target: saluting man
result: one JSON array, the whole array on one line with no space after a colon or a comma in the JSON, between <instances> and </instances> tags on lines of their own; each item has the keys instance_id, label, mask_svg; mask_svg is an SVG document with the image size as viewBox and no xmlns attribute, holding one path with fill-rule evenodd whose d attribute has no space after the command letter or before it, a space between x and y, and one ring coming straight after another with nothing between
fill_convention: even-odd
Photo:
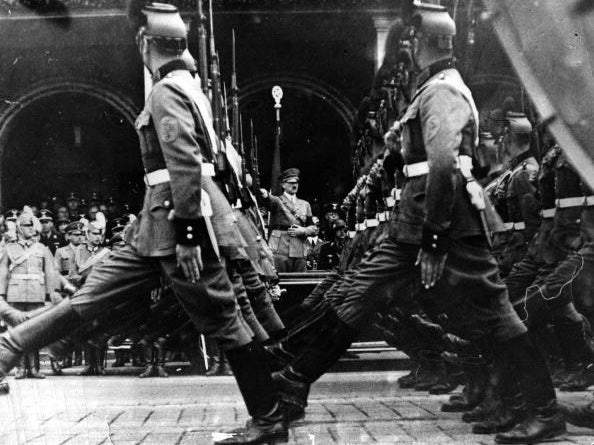
<instances>
[{"instance_id":1,"label":"saluting man","mask_svg":"<svg viewBox=\"0 0 594 445\"><path fill-rule=\"evenodd\" d=\"M274 254L275 266L278 272L306 272L306 258L308 251L307 237L317 235L318 227L313 223L311 207L308 201L297 198L297 193L299 186L300 171L296 168L291 168L284 171L280 176L281 186L285 192L280 196L275 196L262 189L260 190L266 206L270 210L269 239L269 244Z\"/></svg>"}]
</instances>

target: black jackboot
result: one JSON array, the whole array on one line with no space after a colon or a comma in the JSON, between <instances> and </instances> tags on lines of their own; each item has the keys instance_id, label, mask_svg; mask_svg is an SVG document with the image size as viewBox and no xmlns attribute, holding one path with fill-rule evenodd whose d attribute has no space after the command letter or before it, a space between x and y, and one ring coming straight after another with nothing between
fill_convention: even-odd
<instances>
[{"instance_id":1,"label":"black jackboot","mask_svg":"<svg viewBox=\"0 0 594 445\"><path fill-rule=\"evenodd\" d=\"M521 390L529 407L533 409L533 413L507 433L498 434L495 439L497 443L513 444L534 443L559 436L567 430L562 416L557 407L555 392L547 365L543 355L533 344L528 334L524 334L499 345L501 354L506 354L509 363L514 363L518 371L518 376L521 380Z\"/></svg>"},{"instance_id":2,"label":"black jackboot","mask_svg":"<svg viewBox=\"0 0 594 445\"><path fill-rule=\"evenodd\" d=\"M558 386L561 391L585 391L590 385L594 384L594 379L589 374L585 372L586 368L591 362L590 351L586 339L584 325L581 321L579 322L565 323L555 325L555 330L564 354L566 377L564 381Z\"/></svg>"},{"instance_id":3,"label":"black jackboot","mask_svg":"<svg viewBox=\"0 0 594 445\"><path fill-rule=\"evenodd\" d=\"M64 299L58 304L45 311L34 318L20 324L0 338L0 379L3 379L7 374L18 362L21 354L39 350L44 346L66 336L80 325L80 318L77 313L73 310L69 299Z\"/></svg>"},{"instance_id":4,"label":"black jackboot","mask_svg":"<svg viewBox=\"0 0 594 445\"><path fill-rule=\"evenodd\" d=\"M226 355L251 418L247 423L245 427L233 430L230 437L214 443L228 445L273 443L277 441L288 441L288 431L283 408L272 388L272 383L269 371L266 367L259 345L253 343L234 349L226 351Z\"/></svg>"},{"instance_id":5,"label":"black jackboot","mask_svg":"<svg viewBox=\"0 0 594 445\"><path fill-rule=\"evenodd\" d=\"M277 390L282 400L290 406L289 415L292 420L303 417L310 386L315 381L335 364L349 347L356 335L356 331L334 316L333 320L320 333L317 339L309 344L293 362L290 366L272 376Z\"/></svg>"},{"instance_id":6,"label":"black jackboot","mask_svg":"<svg viewBox=\"0 0 594 445\"><path fill-rule=\"evenodd\" d=\"M592 402L588 405L578 407L569 405L559 404L559 409L563 416L566 421L571 424L580 427L594 429L594 402Z\"/></svg>"},{"instance_id":7,"label":"black jackboot","mask_svg":"<svg viewBox=\"0 0 594 445\"><path fill-rule=\"evenodd\" d=\"M45 375L40 372L40 360L39 351L37 351L37 352L29 354L30 358L31 367L29 373L29 377L32 378L41 379L45 379L46 377Z\"/></svg>"},{"instance_id":8,"label":"black jackboot","mask_svg":"<svg viewBox=\"0 0 594 445\"><path fill-rule=\"evenodd\" d=\"M472 410L483 400L488 380L488 371L485 365L472 366L466 364L463 368L467 383L460 397L455 399L451 399L448 403L444 403L441 407L442 412L464 412Z\"/></svg>"}]
</instances>

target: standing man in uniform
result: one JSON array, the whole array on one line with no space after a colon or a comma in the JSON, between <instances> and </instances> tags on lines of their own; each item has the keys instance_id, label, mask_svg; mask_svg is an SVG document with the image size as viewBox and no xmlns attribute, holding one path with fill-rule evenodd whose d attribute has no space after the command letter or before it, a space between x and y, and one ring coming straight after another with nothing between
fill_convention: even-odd
<instances>
[{"instance_id":1,"label":"standing man in uniform","mask_svg":"<svg viewBox=\"0 0 594 445\"><path fill-rule=\"evenodd\" d=\"M52 212L46 209L40 211L39 221L41 225L40 242L50 249L50 251L54 256L58 248L66 246L66 241L64 235L58 232L54 227Z\"/></svg>"},{"instance_id":2,"label":"standing man in uniform","mask_svg":"<svg viewBox=\"0 0 594 445\"><path fill-rule=\"evenodd\" d=\"M52 255L46 246L34 240L36 232L40 230L39 222L33 214L25 211L17 219L17 241L7 245L5 253L0 261L0 298L6 299L15 309L26 312L35 310L44 306L46 301L54 291L56 282ZM42 379L46 377L39 370L39 349L31 349L21 357L21 364L15 375L16 380L28 377Z\"/></svg>"},{"instance_id":3,"label":"standing man in uniform","mask_svg":"<svg viewBox=\"0 0 594 445\"><path fill-rule=\"evenodd\" d=\"M80 206L81 200L75 192L71 192L68 197L66 201L67 206L69 214L69 219L72 221L77 221L80 217Z\"/></svg>"},{"instance_id":4,"label":"standing man in uniform","mask_svg":"<svg viewBox=\"0 0 594 445\"><path fill-rule=\"evenodd\" d=\"M483 353L491 354L508 363L508 372L512 372L512 362L517 371L512 377L519 380L523 394L533 411L509 432L496 435L497 443L535 443L565 433L565 424L558 410L555 392L544 356L535 346L511 304L488 243L488 225L496 220L494 211L484 199L481 188L471 174L473 153L478 143L478 115L471 94L452 62L455 25L445 8L431 4L415 3L411 17L401 35L399 57L415 75L416 91L403 117L391 131L401 131L405 179L398 212L393 213L386 238L362 260L355 272L344 277L341 283L330 290L328 298L335 301L335 321L329 321L319 335L274 378L284 399L304 408L309 387L339 359L362 329L370 324L378 312L385 314L408 298L411 291L430 315L446 314L457 335L471 340Z\"/></svg>"},{"instance_id":5,"label":"standing man in uniform","mask_svg":"<svg viewBox=\"0 0 594 445\"><path fill-rule=\"evenodd\" d=\"M262 189L261 190L265 205L270 210L269 239L269 244L274 254L275 266L278 272L306 272L306 258L308 251L307 237L316 235L319 229L313 224L311 206L307 201L297 198L297 193L299 186L300 171L294 167L284 171L280 176L281 186L285 192L280 196L275 196Z\"/></svg>"},{"instance_id":6,"label":"standing man in uniform","mask_svg":"<svg viewBox=\"0 0 594 445\"><path fill-rule=\"evenodd\" d=\"M135 2L129 5L130 17L136 33L136 42L144 64L153 75L154 85L144 107L135 124L139 137L147 187L141 212L126 234L127 245L94 267L85 283L72 298L67 298L39 316L20 325L0 339L0 370L4 377L18 360L20 355L62 338L81 326L93 321L107 325L114 307L158 287L163 276L169 281L173 292L199 332L217 341L226 354L252 420L219 443L231 444L264 443L289 438L281 404L272 389L272 380L259 347L252 341L251 334L240 318L233 289L225 268L225 258L219 255L219 243L228 244L232 239L213 238L213 233L219 235L221 226L233 227L234 218L230 205L215 182L217 172L213 163L218 141L212 125L212 109L198 82L193 78L181 56L187 47L187 33L185 25L175 6L167 4Z\"/></svg>"}]
</instances>

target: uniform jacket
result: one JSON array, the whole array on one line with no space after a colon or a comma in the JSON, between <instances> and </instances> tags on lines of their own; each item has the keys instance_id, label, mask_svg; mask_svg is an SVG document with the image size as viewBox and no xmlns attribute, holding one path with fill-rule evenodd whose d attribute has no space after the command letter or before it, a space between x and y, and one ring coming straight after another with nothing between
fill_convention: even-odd
<instances>
[{"instance_id":1,"label":"uniform jacket","mask_svg":"<svg viewBox=\"0 0 594 445\"><path fill-rule=\"evenodd\" d=\"M512 165L511 174L507 183L505 198L509 222L524 222L526 227L524 233L526 241L529 241L535 234L540 222L540 205L537 195L537 189L534 184L535 180L538 176L539 166L535 158L528 153L515 160Z\"/></svg>"},{"instance_id":2,"label":"uniform jacket","mask_svg":"<svg viewBox=\"0 0 594 445\"><path fill-rule=\"evenodd\" d=\"M579 249L581 242L580 219L582 211L582 206L574 206L576 207L558 208L555 214L553 226L549 239L549 245L552 254L556 254L556 259L561 261L570 251ZM565 154L561 153L555 163L555 199L574 198L583 196L580 177L568 161Z\"/></svg>"},{"instance_id":3,"label":"uniform jacket","mask_svg":"<svg viewBox=\"0 0 594 445\"><path fill-rule=\"evenodd\" d=\"M75 256L76 246L69 244L68 245L57 249L56 251L54 260L55 268L60 274L66 276L70 276L74 274L75 270Z\"/></svg>"},{"instance_id":4,"label":"uniform jacket","mask_svg":"<svg viewBox=\"0 0 594 445\"><path fill-rule=\"evenodd\" d=\"M312 224L312 213L310 204L307 201L296 198L294 205L284 194L280 196L269 195L265 202L270 212L270 222L269 229L270 231L269 242L270 247L275 254L283 255L292 258L305 258L307 254L308 250L307 236L314 236L317 232L317 227ZM290 237L287 231L291 225L297 225L305 228L306 232L304 236L300 237Z\"/></svg>"},{"instance_id":5,"label":"uniform jacket","mask_svg":"<svg viewBox=\"0 0 594 445\"><path fill-rule=\"evenodd\" d=\"M45 303L46 295L54 292L56 280L53 258L48 248L39 242L27 242L19 240L19 241L8 244L0 262L0 294L6 295L6 299L10 303Z\"/></svg>"},{"instance_id":6,"label":"uniform jacket","mask_svg":"<svg viewBox=\"0 0 594 445\"><path fill-rule=\"evenodd\" d=\"M173 255L177 244L176 227L191 226L209 214L220 245L238 246L242 244L236 225L236 220L226 199L212 178L202 175L202 163L213 163L216 138L212 125L212 112L207 98L202 93L199 80L193 78L182 60L174 60L159 69L160 80L156 82L135 124L140 140L141 156L145 173L167 168L171 181L152 186L147 186L142 209L131 230L127 232L126 239L141 256L158 257ZM205 240L206 233L192 234ZM174 221L167 218L174 209Z\"/></svg>"},{"instance_id":7,"label":"uniform jacket","mask_svg":"<svg viewBox=\"0 0 594 445\"><path fill-rule=\"evenodd\" d=\"M453 239L484 234L479 213L472 205L465 189L465 180L460 172L455 166L459 155L473 156L476 139L476 122L472 100L469 92L467 98L460 90L468 90L456 69L445 69L436 73L427 81L427 85L421 84L417 93L401 120L402 128L402 153L405 164L412 164L425 161L429 162L429 174L406 179L402 190L399 211L394 213L396 223L391 225L390 232L398 240L405 243L420 244L424 227L434 233L447 233ZM488 203L485 215L488 223L495 223L499 220L492 208Z\"/></svg>"},{"instance_id":8,"label":"uniform jacket","mask_svg":"<svg viewBox=\"0 0 594 445\"><path fill-rule=\"evenodd\" d=\"M50 249L51 254L55 256L57 249L66 245L66 242L63 235L54 230L53 230L47 234L41 233L40 238L40 242Z\"/></svg>"},{"instance_id":9,"label":"uniform jacket","mask_svg":"<svg viewBox=\"0 0 594 445\"><path fill-rule=\"evenodd\" d=\"M76 275L79 277L78 282L73 284L78 286L82 285L95 265L99 264L106 259L110 251L108 248L98 246L78 245L75 254L74 262Z\"/></svg>"}]
</instances>

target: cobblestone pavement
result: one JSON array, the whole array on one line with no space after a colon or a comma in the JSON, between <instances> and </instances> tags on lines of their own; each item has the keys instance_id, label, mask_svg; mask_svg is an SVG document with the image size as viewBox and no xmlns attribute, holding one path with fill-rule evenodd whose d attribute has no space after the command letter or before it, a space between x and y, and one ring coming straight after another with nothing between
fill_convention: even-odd
<instances>
[{"instance_id":1,"label":"cobblestone pavement","mask_svg":"<svg viewBox=\"0 0 594 445\"><path fill-rule=\"evenodd\" d=\"M0 445L31 444L78 444L107 445L150 444L167 445L211 443L212 433L238 426L246 420L247 416L232 377L181 376L164 379L141 379L125 376L103 377L64 377L49 377L45 380L9 380L11 387L10 395L0 397ZM398 389L394 381L405 372L331 373L314 385L306 419L291 428L289 443L318 445L329 444L413 444L492 444L493 436L478 436L470 434L470 426L459 421L459 415L440 413L439 406L448 396L434 396ZM570 426L566 438L555 443L566 443L590 445L594 443L593 431ZM589 392L561 394L561 400L577 404L594 397Z\"/></svg>"}]
</instances>

